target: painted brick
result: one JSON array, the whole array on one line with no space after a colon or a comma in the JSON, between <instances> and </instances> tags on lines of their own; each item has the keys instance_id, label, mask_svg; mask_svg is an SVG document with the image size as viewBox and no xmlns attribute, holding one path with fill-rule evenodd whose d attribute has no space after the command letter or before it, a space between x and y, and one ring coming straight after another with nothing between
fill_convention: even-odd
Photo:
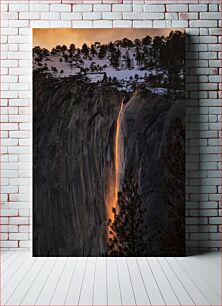
<instances>
[{"instance_id":1,"label":"painted brick","mask_svg":"<svg viewBox=\"0 0 222 306\"><path fill-rule=\"evenodd\" d=\"M27 20L9 20L9 27L29 27L29 21Z\"/></svg>"},{"instance_id":2,"label":"painted brick","mask_svg":"<svg viewBox=\"0 0 222 306\"><path fill-rule=\"evenodd\" d=\"M123 19L149 19L153 20L153 19L157 20L155 19L164 19L164 14L162 13L149 13L145 12L140 13L134 12L123 12Z\"/></svg>"},{"instance_id":3,"label":"painted brick","mask_svg":"<svg viewBox=\"0 0 222 306\"><path fill-rule=\"evenodd\" d=\"M0 226L0 230L1 234L3 232L18 232L18 228L20 228L18 226L10 225L2 225Z\"/></svg>"},{"instance_id":4,"label":"painted brick","mask_svg":"<svg viewBox=\"0 0 222 306\"><path fill-rule=\"evenodd\" d=\"M165 8L164 5L160 5L156 4L158 5L144 5L144 12L159 12L157 13L161 12L165 12Z\"/></svg>"},{"instance_id":5,"label":"painted brick","mask_svg":"<svg viewBox=\"0 0 222 306\"><path fill-rule=\"evenodd\" d=\"M24 232L22 233L30 232L30 227L28 226L19 226L19 232Z\"/></svg>"},{"instance_id":6,"label":"painted brick","mask_svg":"<svg viewBox=\"0 0 222 306\"><path fill-rule=\"evenodd\" d=\"M209 220L210 224L214 224L221 225L221 217L210 217Z\"/></svg>"},{"instance_id":7,"label":"painted brick","mask_svg":"<svg viewBox=\"0 0 222 306\"><path fill-rule=\"evenodd\" d=\"M71 11L71 5L65 4L51 4L50 7L50 11L62 12L66 12Z\"/></svg>"},{"instance_id":8,"label":"painted brick","mask_svg":"<svg viewBox=\"0 0 222 306\"><path fill-rule=\"evenodd\" d=\"M142 12L143 10L143 5L141 4L134 4L133 7L133 11L138 12Z\"/></svg>"},{"instance_id":9,"label":"painted brick","mask_svg":"<svg viewBox=\"0 0 222 306\"><path fill-rule=\"evenodd\" d=\"M73 12L71 13L61 13L61 19L64 20L80 20L82 19L82 15L81 13ZM56 19L58 19L57 17Z\"/></svg>"},{"instance_id":10,"label":"painted brick","mask_svg":"<svg viewBox=\"0 0 222 306\"><path fill-rule=\"evenodd\" d=\"M188 5L184 4L174 4L170 5L166 5L166 10L169 12L187 12L188 10Z\"/></svg>"},{"instance_id":11,"label":"painted brick","mask_svg":"<svg viewBox=\"0 0 222 306\"><path fill-rule=\"evenodd\" d=\"M9 219L9 223L11 224L15 224L22 225L29 224L29 222L28 218L24 217L10 217Z\"/></svg>"},{"instance_id":12,"label":"painted brick","mask_svg":"<svg viewBox=\"0 0 222 306\"><path fill-rule=\"evenodd\" d=\"M46 20L44 19L49 20L59 20L60 17L60 13L58 12L45 12L41 13L41 19ZM64 12L63 14L65 14ZM67 14L69 14L68 12Z\"/></svg>"},{"instance_id":13,"label":"painted brick","mask_svg":"<svg viewBox=\"0 0 222 306\"><path fill-rule=\"evenodd\" d=\"M93 6L93 10L96 12L98 11L101 12L107 12L111 11L111 4L96 4Z\"/></svg>"},{"instance_id":14,"label":"painted brick","mask_svg":"<svg viewBox=\"0 0 222 306\"><path fill-rule=\"evenodd\" d=\"M71 28L72 23L70 22L72 21L63 20L65 21L56 21L52 20L54 21L50 21L50 27L55 28Z\"/></svg>"},{"instance_id":15,"label":"painted brick","mask_svg":"<svg viewBox=\"0 0 222 306\"><path fill-rule=\"evenodd\" d=\"M73 21L72 23L72 27L77 28L92 28L92 21L88 20L84 21Z\"/></svg>"},{"instance_id":16,"label":"painted brick","mask_svg":"<svg viewBox=\"0 0 222 306\"><path fill-rule=\"evenodd\" d=\"M30 27L33 28L48 28L50 26L50 22L48 21L38 20L32 21L31 19L30 23Z\"/></svg>"},{"instance_id":17,"label":"painted brick","mask_svg":"<svg viewBox=\"0 0 222 306\"><path fill-rule=\"evenodd\" d=\"M207 27L211 28L209 27L217 27L217 20L191 20L190 22L190 26L193 27L203 28Z\"/></svg>"},{"instance_id":18,"label":"painted brick","mask_svg":"<svg viewBox=\"0 0 222 306\"><path fill-rule=\"evenodd\" d=\"M104 12L106 13L102 13L102 19L114 19L112 20L118 19L122 19L122 13L120 12Z\"/></svg>"},{"instance_id":19,"label":"painted brick","mask_svg":"<svg viewBox=\"0 0 222 306\"><path fill-rule=\"evenodd\" d=\"M113 23L113 27L117 27L124 28L132 27L132 21L126 20L114 20Z\"/></svg>"},{"instance_id":20,"label":"painted brick","mask_svg":"<svg viewBox=\"0 0 222 306\"><path fill-rule=\"evenodd\" d=\"M112 7L112 11L127 12L133 11L132 10L132 5L130 4L113 4Z\"/></svg>"},{"instance_id":21,"label":"painted brick","mask_svg":"<svg viewBox=\"0 0 222 306\"><path fill-rule=\"evenodd\" d=\"M93 27L98 28L103 28L101 27L107 28L111 28L112 26L112 21L110 20L96 20L94 21L93 22Z\"/></svg>"},{"instance_id":22,"label":"painted brick","mask_svg":"<svg viewBox=\"0 0 222 306\"><path fill-rule=\"evenodd\" d=\"M173 20L177 20L178 18L178 13L165 13L165 19Z\"/></svg>"},{"instance_id":23,"label":"painted brick","mask_svg":"<svg viewBox=\"0 0 222 306\"><path fill-rule=\"evenodd\" d=\"M29 7L30 11L41 12L45 12L49 11L49 4L45 4L41 3L42 4L34 3L30 3Z\"/></svg>"},{"instance_id":24,"label":"painted brick","mask_svg":"<svg viewBox=\"0 0 222 306\"><path fill-rule=\"evenodd\" d=\"M198 12L205 11L209 10L208 9L207 4L190 4L189 7L189 11L193 12L192 11Z\"/></svg>"},{"instance_id":25,"label":"painted brick","mask_svg":"<svg viewBox=\"0 0 222 306\"><path fill-rule=\"evenodd\" d=\"M40 13L38 12L22 12L20 13L19 14L19 19L39 19L40 17Z\"/></svg>"},{"instance_id":26,"label":"painted brick","mask_svg":"<svg viewBox=\"0 0 222 306\"><path fill-rule=\"evenodd\" d=\"M175 27L183 27L181 28L185 27L184 28L188 26L188 21L186 20L173 20L172 22L172 26Z\"/></svg>"},{"instance_id":27,"label":"painted brick","mask_svg":"<svg viewBox=\"0 0 222 306\"><path fill-rule=\"evenodd\" d=\"M4 12L8 11L8 4L4 3L2 4L1 5L1 11Z\"/></svg>"},{"instance_id":28,"label":"painted brick","mask_svg":"<svg viewBox=\"0 0 222 306\"><path fill-rule=\"evenodd\" d=\"M9 4L9 12L13 12L16 11L14 12L28 11L29 9L29 5L24 3L25 4L21 3L17 3L19 4Z\"/></svg>"},{"instance_id":29,"label":"painted brick","mask_svg":"<svg viewBox=\"0 0 222 306\"><path fill-rule=\"evenodd\" d=\"M11 247L17 248L18 246L18 242L16 241L0 241L0 247L3 248L13 248Z\"/></svg>"},{"instance_id":30,"label":"painted brick","mask_svg":"<svg viewBox=\"0 0 222 306\"><path fill-rule=\"evenodd\" d=\"M9 239L13 241L14 240L28 240L28 234L26 233L13 233L9 234Z\"/></svg>"},{"instance_id":31,"label":"painted brick","mask_svg":"<svg viewBox=\"0 0 222 306\"><path fill-rule=\"evenodd\" d=\"M1 216L3 217L7 217L18 216L18 212L17 210L7 209L1 209ZM15 191L17 187L15 186L7 187L3 186L2 189L3 187L6 188L14 188L13 192L14 191ZM11 191L10 191L6 193L11 193Z\"/></svg>"},{"instance_id":32,"label":"painted brick","mask_svg":"<svg viewBox=\"0 0 222 306\"><path fill-rule=\"evenodd\" d=\"M93 10L93 6L90 4L77 4L73 6L73 11L84 12L89 12Z\"/></svg>"},{"instance_id":33,"label":"painted brick","mask_svg":"<svg viewBox=\"0 0 222 306\"><path fill-rule=\"evenodd\" d=\"M219 11L218 13L214 12L201 12L200 15L200 19L204 19L207 20L211 19L213 20L218 19L219 21L221 17L221 13Z\"/></svg>"},{"instance_id":34,"label":"painted brick","mask_svg":"<svg viewBox=\"0 0 222 306\"><path fill-rule=\"evenodd\" d=\"M101 19L101 15L102 16L100 12L86 12L88 13L83 13L83 19L90 20L94 20Z\"/></svg>"},{"instance_id":35,"label":"painted brick","mask_svg":"<svg viewBox=\"0 0 222 306\"><path fill-rule=\"evenodd\" d=\"M18 124L16 123L3 123L5 124L1 124L1 130L12 130L10 131L14 130L18 130Z\"/></svg>"},{"instance_id":36,"label":"painted brick","mask_svg":"<svg viewBox=\"0 0 222 306\"><path fill-rule=\"evenodd\" d=\"M22 248L30 248L31 246L31 242L29 241L19 241L19 247Z\"/></svg>"},{"instance_id":37,"label":"painted brick","mask_svg":"<svg viewBox=\"0 0 222 306\"><path fill-rule=\"evenodd\" d=\"M185 20L194 19L198 19L198 13L179 13L179 19Z\"/></svg>"},{"instance_id":38,"label":"painted brick","mask_svg":"<svg viewBox=\"0 0 222 306\"><path fill-rule=\"evenodd\" d=\"M209 11L214 11L215 12L219 10L219 5L217 4L209 4Z\"/></svg>"}]
</instances>

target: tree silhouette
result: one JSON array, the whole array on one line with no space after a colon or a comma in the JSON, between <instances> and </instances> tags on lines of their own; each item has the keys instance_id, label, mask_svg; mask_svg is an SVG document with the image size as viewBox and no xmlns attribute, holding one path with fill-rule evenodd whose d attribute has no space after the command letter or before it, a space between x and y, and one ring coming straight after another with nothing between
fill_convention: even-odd
<instances>
[{"instance_id":1,"label":"tree silhouette","mask_svg":"<svg viewBox=\"0 0 222 306\"><path fill-rule=\"evenodd\" d=\"M103 44L100 48L98 55L99 59L103 59L106 55L106 46L104 45Z\"/></svg>"},{"instance_id":2,"label":"tree silhouette","mask_svg":"<svg viewBox=\"0 0 222 306\"><path fill-rule=\"evenodd\" d=\"M88 56L89 52L89 51L88 47L86 43L85 42L82 46L82 53L86 56Z\"/></svg>"},{"instance_id":3,"label":"tree silhouette","mask_svg":"<svg viewBox=\"0 0 222 306\"><path fill-rule=\"evenodd\" d=\"M108 222L108 226L110 229L109 234L110 236L108 240L107 247L107 256L137 256L148 255L147 247L144 242L144 239L147 233L147 227L145 226L143 217L146 210L142 208L142 202L139 194L138 193L138 185L131 172L126 177L123 183L122 188L122 192L118 192L118 210L113 208L114 219L113 223L110 218Z\"/></svg>"},{"instance_id":4,"label":"tree silhouette","mask_svg":"<svg viewBox=\"0 0 222 306\"><path fill-rule=\"evenodd\" d=\"M69 52L74 53L76 49L75 44L71 43L73 44L70 44L69 48Z\"/></svg>"},{"instance_id":5,"label":"tree silhouette","mask_svg":"<svg viewBox=\"0 0 222 306\"><path fill-rule=\"evenodd\" d=\"M116 50L115 51L111 53L110 61L111 65L115 68L118 68L119 64L120 54L121 56L120 50L118 49Z\"/></svg>"},{"instance_id":6,"label":"tree silhouette","mask_svg":"<svg viewBox=\"0 0 222 306\"><path fill-rule=\"evenodd\" d=\"M150 45L152 41L152 38L151 37L147 35L147 36L142 39L142 44L145 45Z\"/></svg>"},{"instance_id":7,"label":"tree silhouette","mask_svg":"<svg viewBox=\"0 0 222 306\"><path fill-rule=\"evenodd\" d=\"M160 234L156 238L162 248L157 250L158 256L165 256L170 254L172 256L183 256L185 253L185 186L185 149L184 145L185 135L185 130L184 123L178 118L176 118L172 129L176 127L176 131L174 133L174 137L168 145L163 157L163 161L165 166L162 177L162 182L160 182L160 193L161 197L168 206L168 223L156 225L159 229Z\"/></svg>"},{"instance_id":8,"label":"tree silhouette","mask_svg":"<svg viewBox=\"0 0 222 306\"><path fill-rule=\"evenodd\" d=\"M126 56L126 67L127 69L131 69L132 67L132 62L130 57L129 54L128 49L126 52L125 58Z\"/></svg>"},{"instance_id":9,"label":"tree silhouette","mask_svg":"<svg viewBox=\"0 0 222 306\"><path fill-rule=\"evenodd\" d=\"M94 55L98 54L97 53L97 52L93 44L91 46L91 53L94 58Z\"/></svg>"}]
</instances>

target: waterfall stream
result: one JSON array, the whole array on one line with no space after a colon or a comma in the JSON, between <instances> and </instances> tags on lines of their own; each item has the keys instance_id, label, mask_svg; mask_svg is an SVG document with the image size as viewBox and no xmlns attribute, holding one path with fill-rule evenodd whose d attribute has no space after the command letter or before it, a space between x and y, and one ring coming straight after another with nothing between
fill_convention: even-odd
<instances>
[{"instance_id":1,"label":"waterfall stream","mask_svg":"<svg viewBox=\"0 0 222 306\"><path fill-rule=\"evenodd\" d=\"M119 144L120 128L120 120L121 114L123 107L124 98L123 98L117 118L116 125L115 135L114 144L114 152L113 171L108 175L107 182L108 186L107 190L106 203L107 217L108 221L110 219L112 223L114 220L114 215L112 211L113 208L118 209L118 201L119 181L119 176L120 156Z\"/></svg>"}]
</instances>

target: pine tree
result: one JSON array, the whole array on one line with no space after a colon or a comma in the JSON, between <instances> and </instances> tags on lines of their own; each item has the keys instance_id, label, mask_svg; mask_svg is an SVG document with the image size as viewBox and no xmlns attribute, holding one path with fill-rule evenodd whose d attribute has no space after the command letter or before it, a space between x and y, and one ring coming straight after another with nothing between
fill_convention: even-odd
<instances>
[{"instance_id":1,"label":"pine tree","mask_svg":"<svg viewBox=\"0 0 222 306\"><path fill-rule=\"evenodd\" d=\"M98 54L97 53L97 52L93 44L91 46L91 53L94 58L94 55Z\"/></svg>"},{"instance_id":2,"label":"pine tree","mask_svg":"<svg viewBox=\"0 0 222 306\"><path fill-rule=\"evenodd\" d=\"M119 62L120 56L121 54L119 49L116 49L118 50L112 52L111 55L110 61L112 66L115 68L118 68L119 66Z\"/></svg>"},{"instance_id":3,"label":"pine tree","mask_svg":"<svg viewBox=\"0 0 222 306\"><path fill-rule=\"evenodd\" d=\"M70 52L75 52L76 49L75 44L70 44L69 49Z\"/></svg>"},{"instance_id":4,"label":"pine tree","mask_svg":"<svg viewBox=\"0 0 222 306\"><path fill-rule=\"evenodd\" d=\"M104 73L103 82L107 82L108 79L107 74L106 72Z\"/></svg>"},{"instance_id":5,"label":"pine tree","mask_svg":"<svg viewBox=\"0 0 222 306\"><path fill-rule=\"evenodd\" d=\"M89 51L88 47L86 43L85 42L82 46L82 53L86 56L88 56L89 52Z\"/></svg>"},{"instance_id":6,"label":"pine tree","mask_svg":"<svg viewBox=\"0 0 222 306\"><path fill-rule=\"evenodd\" d=\"M103 59L105 57L106 53L106 48L103 44L100 48L100 50L98 54L99 59Z\"/></svg>"},{"instance_id":7,"label":"pine tree","mask_svg":"<svg viewBox=\"0 0 222 306\"><path fill-rule=\"evenodd\" d=\"M126 65L127 69L131 69L132 67L132 65L128 50L126 52Z\"/></svg>"},{"instance_id":8,"label":"pine tree","mask_svg":"<svg viewBox=\"0 0 222 306\"><path fill-rule=\"evenodd\" d=\"M146 244L144 243L144 239L147 233L147 228L144 223L144 217L145 209L142 208L142 202L139 194L138 193L138 186L135 179L130 172L125 179L122 188L122 192L118 192L118 212L114 207L113 209L114 219L113 223L109 218L108 224L110 231L110 237L108 241L107 248L107 256L138 256L147 255L148 253Z\"/></svg>"},{"instance_id":9,"label":"pine tree","mask_svg":"<svg viewBox=\"0 0 222 306\"><path fill-rule=\"evenodd\" d=\"M150 45L152 41L152 38L151 37L147 35L147 36L142 39L142 44L145 45Z\"/></svg>"},{"instance_id":10,"label":"pine tree","mask_svg":"<svg viewBox=\"0 0 222 306\"><path fill-rule=\"evenodd\" d=\"M66 45L62 45L61 50L62 52L63 50L63 52L67 50L67 46Z\"/></svg>"},{"instance_id":11,"label":"pine tree","mask_svg":"<svg viewBox=\"0 0 222 306\"><path fill-rule=\"evenodd\" d=\"M55 49L58 55L59 53L59 56L62 51L62 49L61 45L57 45Z\"/></svg>"},{"instance_id":12,"label":"pine tree","mask_svg":"<svg viewBox=\"0 0 222 306\"><path fill-rule=\"evenodd\" d=\"M140 46L141 44L141 40L139 39L135 39L134 42L135 47L136 46Z\"/></svg>"},{"instance_id":13,"label":"pine tree","mask_svg":"<svg viewBox=\"0 0 222 306\"><path fill-rule=\"evenodd\" d=\"M137 63L139 66L140 68L142 65L143 61L143 57L142 53L141 53L139 48L137 46L136 48L136 54L135 58L137 62Z\"/></svg>"}]
</instances>

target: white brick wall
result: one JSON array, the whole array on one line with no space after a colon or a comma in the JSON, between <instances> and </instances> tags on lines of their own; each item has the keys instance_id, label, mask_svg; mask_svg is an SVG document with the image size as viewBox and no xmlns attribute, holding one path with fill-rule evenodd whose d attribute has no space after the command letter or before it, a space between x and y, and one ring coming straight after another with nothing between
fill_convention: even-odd
<instances>
[{"instance_id":1,"label":"white brick wall","mask_svg":"<svg viewBox=\"0 0 222 306\"><path fill-rule=\"evenodd\" d=\"M220 134L221 114L221 93L219 92L221 79L221 32L220 28L221 9L220 0L182 0L178 1L146 0L85 0L81 1L57 0L20 0L20 4L9 0L1 2L1 133L1 218L0 216L1 248L7 249L26 248L31 247L31 220L30 216L31 206L31 82L31 27L38 27L141 27L185 27L188 35L186 55L187 63L187 106L186 110L187 132L187 207L186 211L187 235L187 251L208 250L215 250L221 247L221 210L220 206L221 192Z\"/></svg>"}]
</instances>

